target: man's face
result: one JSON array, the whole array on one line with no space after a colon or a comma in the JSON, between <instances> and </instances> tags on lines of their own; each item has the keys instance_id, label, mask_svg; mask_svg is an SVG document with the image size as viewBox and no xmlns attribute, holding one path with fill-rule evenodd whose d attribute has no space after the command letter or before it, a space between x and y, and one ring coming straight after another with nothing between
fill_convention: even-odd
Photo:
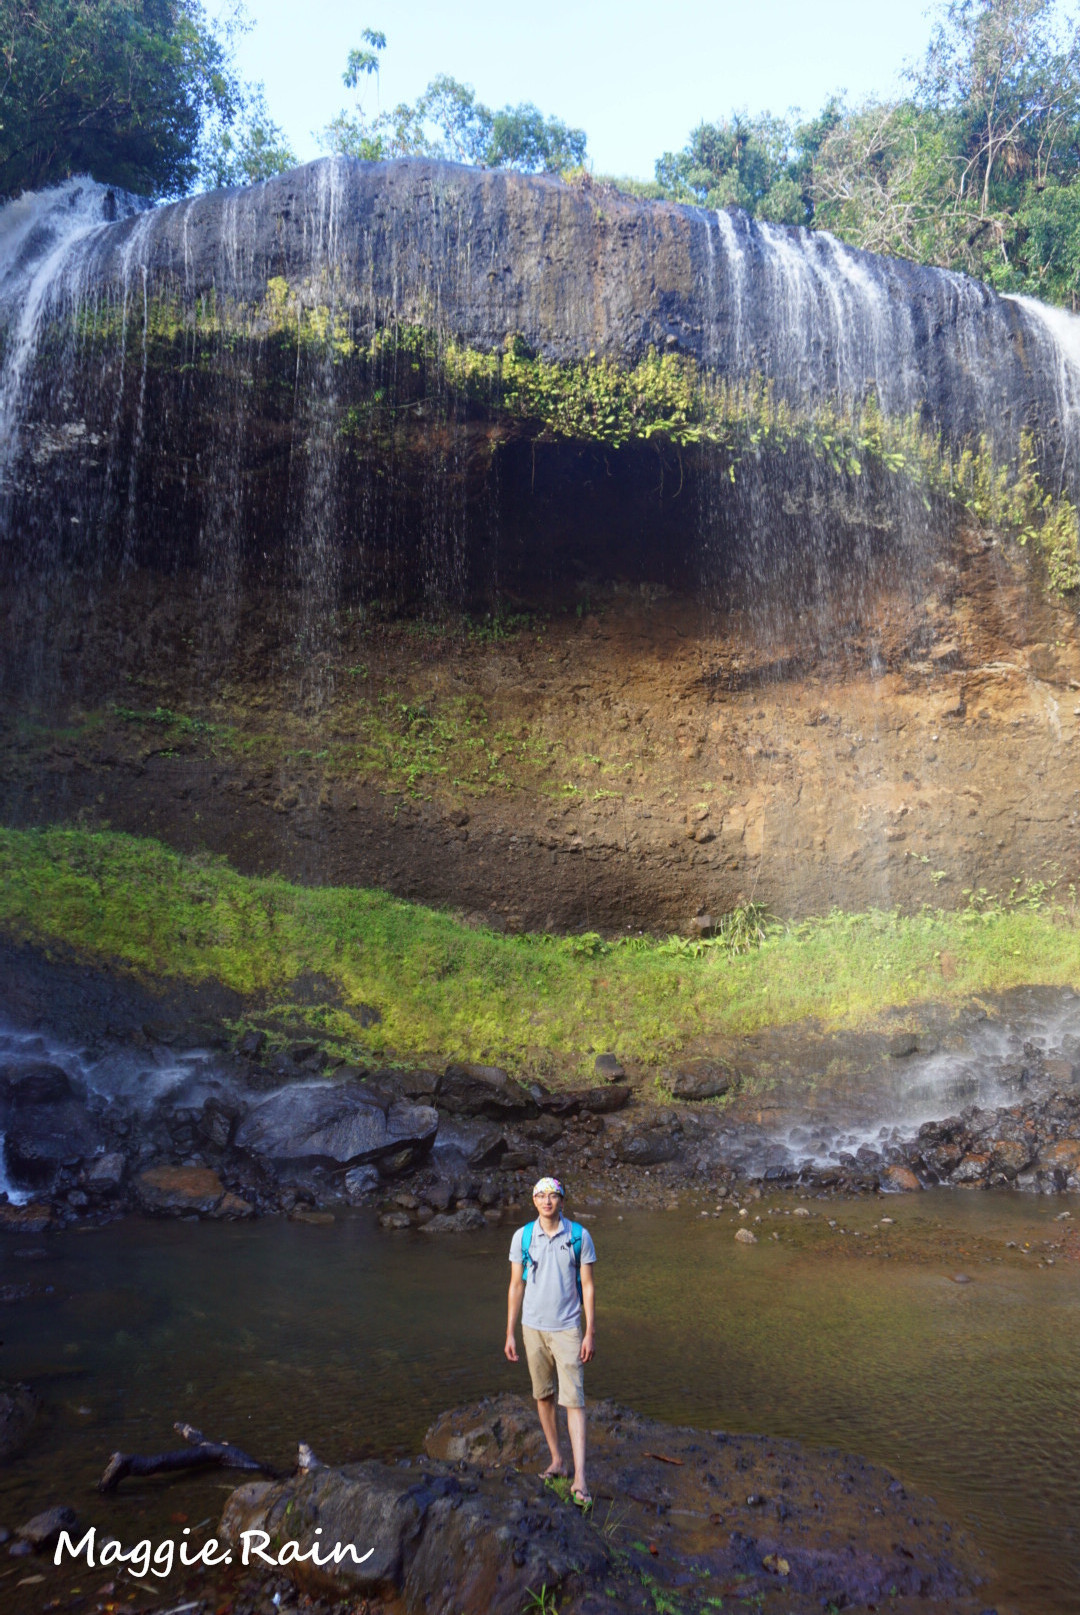
<instances>
[{"instance_id":1,"label":"man's face","mask_svg":"<svg viewBox=\"0 0 1080 1615\"><path fill-rule=\"evenodd\" d=\"M553 1218L559 1214L562 1202L562 1197L552 1191L537 1191L533 1196L534 1204L541 1215Z\"/></svg>"}]
</instances>

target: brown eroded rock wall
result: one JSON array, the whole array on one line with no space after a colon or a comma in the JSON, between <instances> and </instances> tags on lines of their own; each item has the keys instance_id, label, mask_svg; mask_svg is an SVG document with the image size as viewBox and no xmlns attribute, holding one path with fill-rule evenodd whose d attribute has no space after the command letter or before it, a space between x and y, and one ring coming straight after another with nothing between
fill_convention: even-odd
<instances>
[{"instance_id":1,"label":"brown eroded rock wall","mask_svg":"<svg viewBox=\"0 0 1080 1615\"><path fill-rule=\"evenodd\" d=\"M694 599L651 585L602 586L573 606L511 619L507 628L342 617L320 657L306 661L257 596L237 608L231 638L214 639L196 586L142 576L79 619L58 621L49 646L63 675L47 706L27 695L12 701L3 724L1 815L14 825L83 820L224 854L245 872L279 871L296 880L378 886L516 929L685 930L699 910L720 913L751 896L786 916L876 906L959 905L968 886L1006 893L1014 881L1077 881L1079 646L1072 612L1050 602L1018 561L974 538L961 539L921 582L880 579L874 597L770 618L767 633L750 609L710 612Z\"/></svg>"}]
</instances>

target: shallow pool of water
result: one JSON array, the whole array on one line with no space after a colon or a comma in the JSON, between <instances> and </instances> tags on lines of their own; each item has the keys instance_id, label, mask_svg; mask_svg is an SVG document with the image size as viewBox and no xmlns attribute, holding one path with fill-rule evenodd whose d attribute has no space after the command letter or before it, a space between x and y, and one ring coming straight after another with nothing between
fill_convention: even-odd
<instances>
[{"instance_id":1,"label":"shallow pool of water","mask_svg":"<svg viewBox=\"0 0 1080 1615\"><path fill-rule=\"evenodd\" d=\"M598 1240L599 1346L588 1389L674 1422L795 1436L811 1444L844 1446L888 1466L974 1534L998 1569L993 1596L1030 1614L1076 1610L1080 1563L1074 1508L1080 1481L1080 1266L1036 1267L1042 1241L1057 1235L1063 1200L942 1192L886 1202L810 1202L812 1219L794 1219L790 1196L762 1202L758 1246L737 1246L731 1217L702 1219L696 1207L647 1215L611 1207L580 1211ZM303 1438L327 1461L415 1449L435 1412L500 1388L528 1391L525 1373L502 1360L508 1228L451 1238L383 1234L361 1213L320 1228L275 1221L229 1225L129 1222L0 1246L0 1284L31 1284L38 1294L2 1307L0 1374L33 1382L46 1405L27 1452L0 1474L0 1522L11 1526L56 1500L127 1540L216 1515L230 1483L227 1475L125 1483L116 1499L99 1499L93 1487L112 1450L149 1452L178 1445L171 1423L180 1418L287 1466ZM1032 1244L1030 1257L1005 1248L1008 1241ZM15 1254L34 1246L49 1253L37 1261Z\"/></svg>"}]
</instances>

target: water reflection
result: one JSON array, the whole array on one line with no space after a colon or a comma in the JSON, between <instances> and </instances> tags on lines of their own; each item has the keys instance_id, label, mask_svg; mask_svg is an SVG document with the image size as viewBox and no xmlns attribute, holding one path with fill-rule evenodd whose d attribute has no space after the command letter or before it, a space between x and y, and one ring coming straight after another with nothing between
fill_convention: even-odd
<instances>
[{"instance_id":1,"label":"water reflection","mask_svg":"<svg viewBox=\"0 0 1080 1615\"><path fill-rule=\"evenodd\" d=\"M860 1451L932 1495L957 1524L969 1524L1004 1575L994 1595L1029 1612L1073 1609L1080 1557L1072 1522L1080 1469L1075 1437L1080 1406L1080 1287L1076 1268L995 1265L1008 1240L1045 1239L1061 1206L990 1194L940 1194L890 1202L889 1256L855 1258L854 1247L882 1215L882 1202L816 1204L809 1224L763 1215L763 1228L782 1233L748 1250L735 1245L729 1223L688 1213L586 1212L600 1245L601 1345L589 1388L671 1421L770 1432ZM9 1241L0 1254L0 1283L31 1280L38 1295L4 1308L3 1374L32 1379L47 1405L31 1447L0 1481L0 1520L11 1525L54 1500L70 1500L89 1523L162 1528L180 1507L194 1519L217 1512L229 1478L141 1483L106 1502L91 1491L111 1450L152 1451L174 1444L169 1427L179 1417L287 1465L304 1438L328 1461L414 1448L437 1410L491 1391L527 1387L501 1357L508 1229L440 1242L417 1235L383 1236L360 1214L323 1229L270 1221L247 1226L126 1223L40 1242L48 1258L27 1262ZM951 1282L959 1260L974 1282Z\"/></svg>"}]
</instances>

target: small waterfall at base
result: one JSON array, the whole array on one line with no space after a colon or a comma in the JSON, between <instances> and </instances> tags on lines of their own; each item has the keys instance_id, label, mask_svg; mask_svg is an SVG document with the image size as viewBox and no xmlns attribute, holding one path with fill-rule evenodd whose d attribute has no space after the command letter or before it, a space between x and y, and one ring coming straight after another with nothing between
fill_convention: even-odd
<instances>
[{"instance_id":1,"label":"small waterfall at base","mask_svg":"<svg viewBox=\"0 0 1080 1615\"><path fill-rule=\"evenodd\" d=\"M799 1096L793 1091L786 1120L778 1126L739 1124L730 1137L730 1162L752 1175L784 1182L802 1173L827 1173L849 1167L874 1171L889 1163L910 1161L922 1128L935 1128L951 1122L956 1133L988 1138L1029 1136L1040 1111L1051 1117L1057 1101L1073 1105L1080 1096L1080 995L1067 989L1035 1007L1014 1004L1010 1013L943 1037L913 1037L904 1052L874 1061L861 1076L844 1079L818 1077ZM1034 1182L1016 1184L1016 1170L998 1180L999 1187L1034 1188ZM946 1181L954 1161L938 1167ZM1028 1154L1032 1165L1037 1152L1034 1145Z\"/></svg>"}]
</instances>

